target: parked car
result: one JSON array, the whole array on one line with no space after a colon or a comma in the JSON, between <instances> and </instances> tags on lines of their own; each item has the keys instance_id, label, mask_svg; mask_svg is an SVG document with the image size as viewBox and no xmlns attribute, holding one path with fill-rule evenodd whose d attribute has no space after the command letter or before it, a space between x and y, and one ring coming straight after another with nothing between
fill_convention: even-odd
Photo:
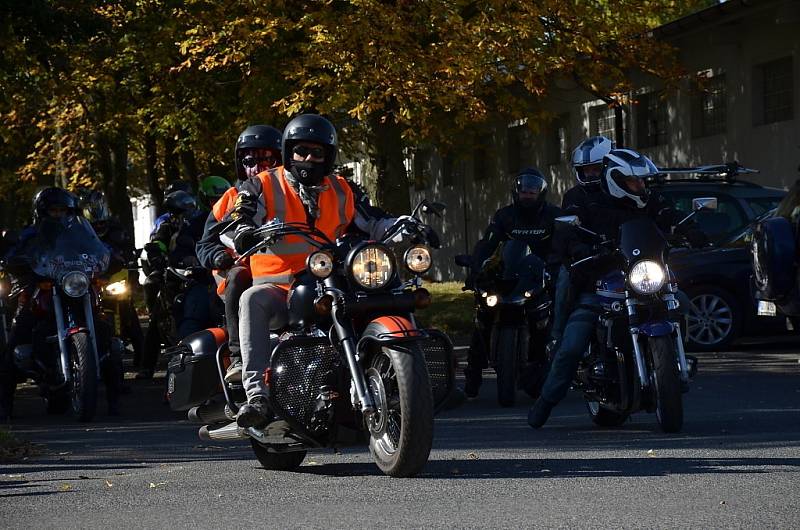
<instances>
[{"instance_id":1,"label":"parked car","mask_svg":"<svg viewBox=\"0 0 800 530\"><path fill-rule=\"evenodd\" d=\"M756 305L750 285L752 270L750 259L750 242L754 221L766 215L775 208L786 193L781 189L766 187L737 178L738 174L755 172L738 166L723 165L698 168L687 168L664 170L669 173L695 173L700 178L659 179L651 184L651 189L657 190L671 199L679 210L690 212L692 199L699 197L717 197L719 207L714 211L700 211L694 219L711 239L711 246L705 249L677 250L670 256L670 266L678 278L680 288L688 295L691 301L687 331L687 348L696 351L710 351L723 350L738 337L760 331L779 331L783 329L783 319L756 316Z\"/></svg>"}]
</instances>

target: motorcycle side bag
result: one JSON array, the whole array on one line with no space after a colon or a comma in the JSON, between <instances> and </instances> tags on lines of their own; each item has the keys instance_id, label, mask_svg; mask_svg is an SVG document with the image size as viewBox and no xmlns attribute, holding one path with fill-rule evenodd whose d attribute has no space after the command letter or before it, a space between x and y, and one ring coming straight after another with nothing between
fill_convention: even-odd
<instances>
[{"instance_id":1,"label":"motorcycle side bag","mask_svg":"<svg viewBox=\"0 0 800 530\"><path fill-rule=\"evenodd\" d=\"M203 403L218 393L221 383L216 358L217 351L225 342L224 330L212 329L198 332L187 336L176 348L168 363L167 378L167 397L171 409L177 411L184 411Z\"/></svg>"}]
</instances>

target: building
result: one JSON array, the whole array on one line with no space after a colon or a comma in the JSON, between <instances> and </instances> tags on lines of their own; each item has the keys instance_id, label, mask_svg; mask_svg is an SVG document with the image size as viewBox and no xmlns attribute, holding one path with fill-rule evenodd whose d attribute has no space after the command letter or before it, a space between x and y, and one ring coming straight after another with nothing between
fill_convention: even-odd
<instances>
[{"instance_id":1,"label":"building","mask_svg":"<svg viewBox=\"0 0 800 530\"><path fill-rule=\"evenodd\" d=\"M690 73L678 92L663 96L659 86L641 85L630 98L637 103L624 107L624 144L647 154L661 167L735 161L762 171L754 180L768 186L787 187L797 179L800 158L800 0L730 0L657 28L654 35L676 46L683 69ZM448 207L444 220L431 219L431 224L441 232L443 242L434 275L435 280L463 279L463 271L452 261L456 254L470 252L496 209L510 201L510 185L517 170L533 165L552 177L550 200L557 202L574 181L568 163L572 147L587 136L601 134L614 139L613 108L565 83L556 82L546 106L558 117L542 132L535 135L525 123L495 123L484 132L479 143L487 147L466 160L456 160L429 154L409 161L408 170L421 185L411 193L414 201L423 197L447 203Z\"/></svg>"}]
</instances>

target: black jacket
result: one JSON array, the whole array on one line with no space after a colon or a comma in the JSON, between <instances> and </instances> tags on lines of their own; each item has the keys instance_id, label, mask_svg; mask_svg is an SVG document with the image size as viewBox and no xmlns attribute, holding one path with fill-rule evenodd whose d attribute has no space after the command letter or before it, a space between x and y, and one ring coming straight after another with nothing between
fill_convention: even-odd
<instances>
[{"instance_id":1,"label":"black jacket","mask_svg":"<svg viewBox=\"0 0 800 530\"><path fill-rule=\"evenodd\" d=\"M527 209L511 205L506 206L500 209L495 213L482 238L476 245L473 252L472 271L475 275L479 272L485 260L491 256L498 247L500 243L511 239L525 241L532 252L547 263L552 263L554 259L552 247L555 219L562 213L559 207L546 203L536 212L531 212Z\"/></svg>"}]
</instances>

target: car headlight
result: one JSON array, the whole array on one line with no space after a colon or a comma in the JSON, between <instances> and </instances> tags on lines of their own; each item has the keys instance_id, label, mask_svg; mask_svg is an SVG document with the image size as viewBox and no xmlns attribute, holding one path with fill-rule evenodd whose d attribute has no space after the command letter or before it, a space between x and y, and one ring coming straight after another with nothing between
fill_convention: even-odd
<instances>
[{"instance_id":1,"label":"car headlight","mask_svg":"<svg viewBox=\"0 0 800 530\"><path fill-rule=\"evenodd\" d=\"M394 271L394 267L390 254L384 249L377 246L367 246L358 251L352 259L350 267L354 280L362 287L368 289L378 289L386 285L392 277Z\"/></svg>"},{"instance_id":2,"label":"car headlight","mask_svg":"<svg viewBox=\"0 0 800 530\"><path fill-rule=\"evenodd\" d=\"M105 287L105 291L112 296L116 296L121 295L127 292L127 284L126 280L122 280L115 282L111 283Z\"/></svg>"},{"instance_id":3,"label":"car headlight","mask_svg":"<svg viewBox=\"0 0 800 530\"><path fill-rule=\"evenodd\" d=\"M73 271L64 275L61 281L62 287L65 293L69 296L77 298L81 297L87 293L90 284L88 276L84 273L79 271Z\"/></svg>"},{"instance_id":4,"label":"car headlight","mask_svg":"<svg viewBox=\"0 0 800 530\"><path fill-rule=\"evenodd\" d=\"M308 270L317 278L324 279L331 275L333 268L333 256L327 252L315 252L310 255L308 259L307 266Z\"/></svg>"},{"instance_id":5,"label":"car headlight","mask_svg":"<svg viewBox=\"0 0 800 530\"><path fill-rule=\"evenodd\" d=\"M408 269L412 272L418 274L422 274L426 272L431 268L432 262L430 250L424 246L416 246L408 249L405 254L405 262Z\"/></svg>"},{"instance_id":6,"label":"car headlight","mask_svg":"<svg viewBox=\"0 0 800 530\"><path fill-rule=\"evenodd\" d=\"M664 269L659 263L649 260L643 260L638 262L630 269L629 280L631 286L638 294L655 294L663 287L666 275Z\"/></svg>"},{"instance_id":7,"label":"car headlight","mask_svg":"<svg viewBox=\"0 0 800 530\"><path fill-rule=\"evenodd\" d=\"M493 295L490 295L486 296L485 300L486 304L488 307L492 307L496 306L499 300L497 295L491 294Z\"/></svg>"}]
</instances>

